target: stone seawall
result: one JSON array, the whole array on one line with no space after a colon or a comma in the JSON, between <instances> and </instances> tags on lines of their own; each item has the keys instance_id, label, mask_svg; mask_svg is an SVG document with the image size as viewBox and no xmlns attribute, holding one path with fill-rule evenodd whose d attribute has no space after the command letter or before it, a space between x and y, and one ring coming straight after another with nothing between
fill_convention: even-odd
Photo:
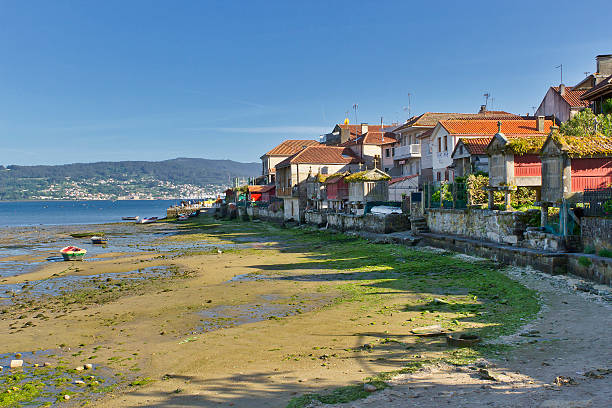
<instances>
[{"instance_id":1,"label":"stone seawall","mask_svg":"<svg viewBox=\"0 0 612 408\"><path fill-rule=\"evenodd\" d=\"M408 215L402 214L394 214L380 215L368 214L364 216L358 216L350 214L332 213L322 213L314 211L305 211L305 217L306 223L321 226L327 225L329 227L341 231L364 231L385 234L395 232L410 230L410 219Z\"/></svg>"},{"instance_id":2,"label":"stone seawall","mask_svg":"<svg viewBox=\"0 0 612 408\"><path fill-rule=\"evenodd\" d=\"M612 218L594 217L583 217L581 220L582 242L585 248L590 247L598 251L602 249L612 250Z\"/></svg>"},{"instance_id":3,"label":"stone seawall","mask_svg":"<svg viewBox=\"0 0 612 408\"><path fill-rule=\"evenodd\" d=\"M529 215L524 212L501 211L476 209L428 209L425 215L428 227L432 232L442 234L450 234L485 240L490 242L510 244L514 245L523 239L523 234L528 226L526 222Z\"/></svg>"}]
</instances>

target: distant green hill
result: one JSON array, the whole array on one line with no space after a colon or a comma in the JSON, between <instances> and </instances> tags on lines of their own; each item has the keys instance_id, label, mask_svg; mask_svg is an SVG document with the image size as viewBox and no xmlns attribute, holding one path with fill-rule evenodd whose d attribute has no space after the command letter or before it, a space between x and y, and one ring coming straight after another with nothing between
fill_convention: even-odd
<instances>
[{"instance_id":1,"label":"distant green hill","mask_svg":"<svg viewBox=\"0 0 612 408\"><path fill-rule=\"evenodd\" d=\"M30 199L41 195L42 190L55 198L64 198L68 189L84 189L92 194L98 192L113 195L119 195L126 192L138 193L141 186L144 193L154 187L160 195L168 183L174 186L183 185L199 186L222 185L229 185L234 177L254 177L260 174L262 166L258 163L242 163L229 160L214 160L194 158L179 158L160 162L142 161L135 161L80 163L61 165L20 166L10 165L5 168L0 166L0 200ZM133 186L122 188L118 186ZM173 190L170 185L167 190Z\"/></svg>"}]
</instances>

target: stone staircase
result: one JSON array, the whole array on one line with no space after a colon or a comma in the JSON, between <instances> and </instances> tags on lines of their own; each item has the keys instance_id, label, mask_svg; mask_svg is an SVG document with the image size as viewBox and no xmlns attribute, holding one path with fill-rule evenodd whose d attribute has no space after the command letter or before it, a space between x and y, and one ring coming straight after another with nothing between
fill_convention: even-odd
<instances>
[{"instance_id":1,"label":"stone staircase","mask_svg":"<svg viewBox=\"0 0 612 408\"><path fill-rule=\"evenodd\" d=\"M424 217L420 217L416 218L411 218L411 230L417 233L424 233L429 232L429 229L427 225L426 219Z\"/></svg>"}]
</instances>

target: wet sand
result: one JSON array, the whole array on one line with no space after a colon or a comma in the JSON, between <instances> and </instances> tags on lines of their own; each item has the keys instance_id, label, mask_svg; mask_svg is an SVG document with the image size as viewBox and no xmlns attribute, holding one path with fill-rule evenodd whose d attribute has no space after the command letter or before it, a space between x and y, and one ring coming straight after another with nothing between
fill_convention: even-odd
<instances>
[{"instance_id":1,"label":"wet sand","mask_svg":"<svg viewBox=\"0 0 612 408\"><path fill-rule=\"evenodd\" d=\"M445 351L443 338L421 339L410 334L412 326L435 323L442 318L452 320L460 315L449 313L425 318L420 310L405 307L411 303L422 302L422 294L369 284L370 275L356 277L329 262L321 245L305 244L270 226L268 233L254 233L264 225L252 223L248 227L235 223L220 224L209 219L188 228L179 224L156 224L155 239L144 238L137 252L118 252L112 246L85 262L41 262L49 251L31 256L42 263L23 275L3 277L1 285L26 285L26 289L7 299L0 315L0 354L50 349L70 368L91 362L99 369L109 370L117 385L101 394L83 393L73 400L89 400L91 406L242 406L243 407L282 407L294 396L362 382L365 377L402 368L409 360L437 358ZM27 295L31 282L70 277L65 290L34 297ZM371 274L372 280L382 277L374 266L363 273ZM479 327L477 322L466 323L464 327ZM15 255L12 260L22 260L27 255ZM354 287L359 288L359 297L354 299ZM121 226L120 231L129 232L131 227ZM140 273L142 278L129 280ZM57 237L48 239L55 244ZM142 240L134 233L135 241Z\"/></svg>"}]
</instances>

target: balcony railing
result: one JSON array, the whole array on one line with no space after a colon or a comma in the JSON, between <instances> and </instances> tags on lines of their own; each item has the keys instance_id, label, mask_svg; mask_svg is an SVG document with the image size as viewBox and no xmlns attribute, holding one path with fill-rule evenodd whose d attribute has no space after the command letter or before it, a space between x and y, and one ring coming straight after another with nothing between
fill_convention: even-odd
<instances>
[{"instance_id":1,"label":"balcony railing","mask_svg":"<svg viewBox=\"0 0 612 408\"><path fill-rule=\"evenodd\" d=\"M298 197L299 195L299 190L298 186L288 187L278 187L277 185L276 192L276 196L281 197Z\"/></svg>"},{"instance_id":2,"label":"balcony railing","mask_svg":"<svg viewBox=\"0 0 612 408\"><path fill-rule=\"evenodd\" d=\"M421 144L409 144L411 145L400 146L395 148L395 152L393 158L395 160L411 158L421 158Z\"/></svg>"}]
</instances>

